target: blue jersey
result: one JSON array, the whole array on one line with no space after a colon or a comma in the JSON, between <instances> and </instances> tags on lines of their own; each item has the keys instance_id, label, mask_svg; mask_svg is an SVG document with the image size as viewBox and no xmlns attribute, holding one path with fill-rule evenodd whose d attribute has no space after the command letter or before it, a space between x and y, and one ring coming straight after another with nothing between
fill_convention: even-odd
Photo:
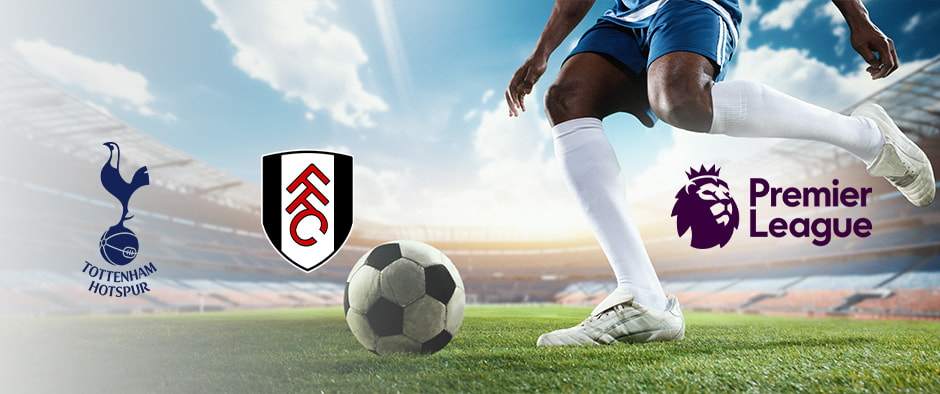
<instances>
[{"instance_id":1,"label":"blue jersey","mask_svg":"<svg viewBox=\"0 0 940 394\"><path fill-rule=\"evenodd\" d=\"M602 19L630 28L645 28L649 26L650 22L656 14L660 7L668 1L690 1L699 2L711 8L724 19L735 42L738 38L737 28L740 24L742 15L737 0L615 0L615 5L605 13Z\"/></svg>"}]
</instances>

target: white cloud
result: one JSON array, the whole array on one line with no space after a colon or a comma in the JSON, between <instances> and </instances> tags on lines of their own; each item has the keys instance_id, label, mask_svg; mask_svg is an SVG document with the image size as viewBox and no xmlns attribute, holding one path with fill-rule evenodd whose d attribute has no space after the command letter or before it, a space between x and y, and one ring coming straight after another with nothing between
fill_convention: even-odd
<instances>
[{"instance_id":1,"label":"white cloud","mask_svg":"<svg viewBox=\"0 0 940 394\"><path fill-rule=\"evenodd\" d=\"M479 163L476 173L464 175L463 187L458 189L443 189L435 185L425 184L408 169L382 170L360 166L356 167L356 198L357 214L375 221L399 224L477 226L502 226L518 228L532 234L589 233L586 222L565 185L551 150L551 129L534 102L523 115L517 118L509 118L507 105L500 100L492 108L478 112L479 124L473 132L473 155Z\"/></svg>"},{"instance_id":2,"label":"white cloud","mask_svg":"<svg viewBox=\"0 0 940 394\"><path fill-rule=\"evenodd\" d=\"M827 19L832 28L832 34L838 38L833 50L840 57L844 52L846 47L848 47L848 32L842 15L839 11L837 7L830 3L826 3L818 7L815 12L817 18Z\"/></svg>"},{"instance_id":3,"label":"white cloud","mask_svg":"<svg viewBox=\"0 0 940 394\"><path fill-rule=\"evenodd\" d=\"M922 18L922 13L917 13L911 17L908 21L902 28L903 33L909 33L915 29L920 23Z\"/></svg>"},{"instance_id":4,"label":"white cloud","mask_svg":"<svg viewBox=\"0 0 940 394\"><path fill-rule=\"evenodd\" d=\"M833 33L838 39L834 47L834 51L837 56L841 56L844 52L848 44L848 33L846 27L841 25L833 27Z\"/></svg>"},{"instance_id":5,"label":"white cloud","mask_svg":"<svg viewBox=\"0 0 940 394\"><path fill-rule=\"evenodd\" d=\"M489 89L482 94L481 101L482 104L487 104L491 98L495 95L495 89ZM467 121L471 120L479 115L480 115L480 110L476 109L471 109L464 114L463 117L464 120Z\"/></svg>"},{"instance_id":6,"label":"white cloud","mask_svg":"<svg viewBox=\"0 0 940 394\"><path fill-rule=\"evenodd\" d=\"M474 184L469 188L438 201L435 207L440 214L450 216L454 221L484 225L495 223L508 226L522 227L537 231L557 231L566 229L588 231L585 222L566 186L552 152L551 129L534 99L523 115L516 118L509 117L506 103L500 100L492 109L483 111L480 116L480 124L474 132L473 151L481 162ZM532 97L540 97L538 92L533 92ZM479 207L469 211L466 207Z\"/></svg>"},{"instance_id":7,"label":"white cloud","mask_svg":"<svg viewBox=\"0 0 940 394\"><path fill-rule=\"evenodd\" d=\"M236 66L251 77L268 83L271 88L284 94L287 99L298 99L312 111L326 110L335 121L351 127L374 127L371 114L389 109L387 104L379 97L365 90L359 76L358 68L369 60L356 36L330 21L330 14L337 6L331 1L276 2L203 0L203 4L217 17L213 27L225 34L237 50L233 61Z\"/></svg>"},{"instance_id":8,"label":"white cloud","mask_svg":"<svg viewBox=\"0 0 940 394\"><path fill-rule=\"evenodd\" d=\"M377 170L358 164L354 164L354 202L356 209L355 215L376 222L403 225L414 224L414 208L419 207L425 201L417 201L414 194L408 193L408 184L414 185L413 177L401 170L393 170L387 169ZM410 179L406 183L404 179Z\"/></svg>"},{"instance_id":9,"label":"white cloud","mask_svg":"<svg viewBox=\"0 0 940 394\"><path fill-rule=\"evenodd\" d=\"M840 39L840 43L841 43L845 42L848 37L848 32L845 26L841 25L838 25L833 27L833 35L834 35Z\"/></svg>"},{"instance_id":10,"label":"white cloud","mask_svg":"<svg viewBox=\"0 0 940 394\"><path fill-rule=\"evenodd\" d=\"M830 24L835 25L840 25L844 23L844 20L842 15L836 6L828 2L823 4L816 9L816 17L821 18L828 19Z\"/></svg>"},{"instance_id":11,"label":"white cloud","mask_svg":"<svg viewBox=\"0 0 940 394\"><path fill-rule=\"evenodd\" d=\"M494 89L490 89L485 92L484 93L481 100L482 103L485 104L495 95L495 91Z\"/></svg>"},{"instance_id":12,"label":"white cloud","mask_svg":"<svg viewBox=\"0 0 940 394\"><path fill-rule=\"evenodd\" d=\"M18 39L12 44L16 51L20 53L28 64L39 72L50 77L63 84L76 86L90 93L101 95L106 103L118 102L127 110L135 110L143 116L154 116L154 111L147 105L154 101L155 97L148 89L148 80L141 73L127 69L124 65L94 60L74 53L66 49L52 45L42 39L31 41ZM94 107L107 113L102 106Z\"/></svg>"},{"instance_id":13,"label":"white cloud","mask_svg":"<svg viewBox=\"0 0 940 394\"><path fill-rule=\"evenodd\" d=\"M742 13L742 21L739 27L739 41L736 45L735 52L740 52L748 47L748 42L752 34L751 29L751 25L754 21L759 20L762 11L756 0L750 1L752 2L742 1L739 3Z\"/></svg>"},{"instance_id":14,"label":"white cloud","mask_svg":"<svg viewBox=\"0 0 940 394\"><path fill-rule=\"evenodd\" d=\"M783 30L788 30L793 27L795 21L808 5L811 0L790 0L783 2L775 9L764 15L760 20L760 26L761 30L767 30L773 28L779 28Z\"/></svg>"}]
</instances>

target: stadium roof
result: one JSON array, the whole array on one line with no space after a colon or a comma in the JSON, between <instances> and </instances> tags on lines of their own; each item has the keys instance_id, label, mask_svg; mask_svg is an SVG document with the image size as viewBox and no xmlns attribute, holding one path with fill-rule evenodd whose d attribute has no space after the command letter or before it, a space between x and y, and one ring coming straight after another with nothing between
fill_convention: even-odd
<instances>
[{"instance_id":1,"label":"stadium roof","mask_svg":"<svg viewBox=\"0 0 940 394\"><path fill-rule=\"evenodd\" d=\"M5 132L19 133L44 146L52 148L81 160L98 163L102 160L101 143L107 141L119 142L127 166L134 168L144 165L148 167L152 183L185 194L191 194L222 205L253 213L260 214L260 187L198 160L120 121L109 114L47 82L4 56L0 56L0 124Z\"/></svg>"}]
</instances>

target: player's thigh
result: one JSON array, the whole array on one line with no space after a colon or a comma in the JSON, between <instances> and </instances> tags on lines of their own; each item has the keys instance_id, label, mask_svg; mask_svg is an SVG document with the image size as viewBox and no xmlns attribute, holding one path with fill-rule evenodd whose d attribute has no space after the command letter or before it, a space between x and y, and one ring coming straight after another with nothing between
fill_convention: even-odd
<instances>
[{"instance_id":1,"label":"player's thigh","mask_svg":"<svg viewBox=\"0 0 940 394\"><path fill-rule=\"evenodd\" d=\"M554 82L547 90L545 98L546 112L550 121L554 125L568 120L585 117L593 117L601 119L616 112L632 112L644 107L646 100L645 82L633 71L608 55L594 52L581 52L573 55L565 61Z\"/></svg>"}]
</instances>

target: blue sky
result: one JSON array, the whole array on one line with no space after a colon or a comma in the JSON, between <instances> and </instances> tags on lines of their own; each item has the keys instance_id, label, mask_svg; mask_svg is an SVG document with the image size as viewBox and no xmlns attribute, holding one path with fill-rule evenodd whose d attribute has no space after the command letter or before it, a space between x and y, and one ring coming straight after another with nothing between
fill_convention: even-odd
<instances>
[{"instance_id":1,"label":"blue sky","mask_svg":"<svg viewBox=\"0 0 940 394\"><path fill-rule=\"evenodd\" d=\"M20 2L0 2L0 51L77 96L150 135L197 158L253 182L259 182L261 154L290 149L327 149L352 153L356 160L356 209L363 219L402 224L509 225L564 229L572 222L582 223L558 175L552 154L548 127L538 101L576 39L612 2L599 0L589 15L554 55L524 117L508 119L501 95L512 73L530 53L551 10L551 1L506 0L443 1L146 1L91 0L83 2L39 0ZM824 1L790 0L746 3L742 40L729 67L728 79L752 79L837 111L885 85L866 80L861 61L848 44L847 28L832 5ZM682 176L672 162L735 160L737 152L757 150L767 142L695 136L661 124L650 130L624 114L604 121L635 197L671 175ZM940 53L940 2L925 0L866 1L874 21L896 42L904 73Z\"/></svg>"}]
</instances>

